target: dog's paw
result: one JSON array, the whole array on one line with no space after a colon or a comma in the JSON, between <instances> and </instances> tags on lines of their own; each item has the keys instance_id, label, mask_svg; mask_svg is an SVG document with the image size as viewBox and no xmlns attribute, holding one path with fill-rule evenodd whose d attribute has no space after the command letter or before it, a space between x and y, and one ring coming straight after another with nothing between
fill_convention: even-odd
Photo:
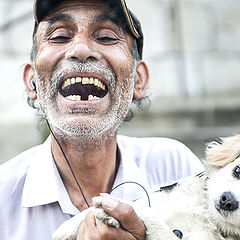
<instances>
[{"instance_id":1,"label":"dog's paw","mask_svg":"<svg viewBox=\"0 0 240 240\"><path fill-rule=\"evenodd\" d=\"M52 238L54 240L76 240L77 238L77 230L80 223L84 218L87 212L88 211L84 211L80 214L79 214L72 218L66 221L53 233Z\"/></svg>"},{"instance_id":2,"label":"dog's paw","mask_svg":"<svg viewBox=\"0 0 240 240\"><path fill-rule=\"evenodd\" d=\"M96 218L101 221L108 225L116 228L120 228L121 226L118 220L117 220L106 213L102 208L102 201L104 197L104 195L96 197L95 197L92 199L93 205L92 211Z\"/></svg>"},{"instance_id":3,"label":"dog's paw","mask_svg":"<svg viewBox=\"0 0 240 240\"><path fill-rule=\"evenodd\" d=\"M120 223L114 218L110 216L101 208L93 208L92 211L96 218L99 220L112 227L119 228L120 228Z\"/></svg>"}]
</instances>

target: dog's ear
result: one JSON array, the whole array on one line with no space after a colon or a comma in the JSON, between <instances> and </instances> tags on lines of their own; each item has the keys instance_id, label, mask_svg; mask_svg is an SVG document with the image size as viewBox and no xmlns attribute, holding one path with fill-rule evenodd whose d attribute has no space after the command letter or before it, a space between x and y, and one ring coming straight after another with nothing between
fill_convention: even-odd
<instances>
[{"instance_id":1,"label":"dog's ear","mask_svg":"<svg viewBox=\"0 0 240 240\"><path fill-rule=\"evenodd\" d=\"M229 163L234 161L240 154L240 135L224 138L220 138L220 140L211 142L207 145L206 151L207 164L216 167L220 168L225 166Z\"/></svg>"}]
</instances>

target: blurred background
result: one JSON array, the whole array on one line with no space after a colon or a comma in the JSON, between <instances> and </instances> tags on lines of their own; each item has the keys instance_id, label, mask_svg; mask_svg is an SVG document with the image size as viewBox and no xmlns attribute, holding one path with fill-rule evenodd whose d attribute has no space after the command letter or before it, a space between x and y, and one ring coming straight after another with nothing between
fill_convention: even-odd
<instances>
[{"instance_id":1,"label":"blurred background","mask_svg":"<svg viewBox=\"0 0 240 240\"><path fill-rule=\"evenodd\" d=\"M170 137L184 142L200 159L204 157L205 144L214 139L240 133L240 13L240 0L127 0L128 5L141 21L145 36L144 59L149 65L151 77L148 92L152 102L151 107L148 111L137 113L132 121L123 125L120 132L132 136L157 136ZM41 143L44 135L37 129L37 121L34 115L34 111L26 104L26 95L22 79L23 66L28 60L32 42L31 38L33 26L32 8L33 0L0 0L0 71L1 75L0 82L1 86L0 103L0 164L32 146Z\"/></svg>"}]
</instances>

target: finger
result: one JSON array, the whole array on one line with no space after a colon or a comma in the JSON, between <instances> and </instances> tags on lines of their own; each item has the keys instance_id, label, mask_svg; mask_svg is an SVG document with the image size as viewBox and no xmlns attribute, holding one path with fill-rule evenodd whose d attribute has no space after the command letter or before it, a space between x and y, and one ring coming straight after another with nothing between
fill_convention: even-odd
<instances>
[{"instance_id":1,"label":"finger","mask_svg":"<svg viewBox=\"0 0 240 240\"><path fill-rule=\"evenodd\" d=\"M97 226L95 217L93 215L90 211L86 216L84 221L81 222L78 228L77 240L84 240L91 239L89 235L89 233L93 233L91 234L96 235L96 226Z\"/></svg>"},{"instance_id":2,"label":"finger","mask_svg":"<svg viewBox=\"0 0 240 240\"><path fill-rule=\"evenodd\" d=\"M137 240L131 234L127 232L122 229L118 229L111 227L99 220L94 217L93 213L89 212L86 216L84 221L79 225L77 240Z\"/></svg>"},{"instance_id":3,"label":"finger","mask_svg":"<svg viewBox=\"0 0 240 240\"><path fill-rule=\"evenodd\" d=\"M101 221L101 220L96 219L97 229L97 239L100 240L136 240L136 238L131 234L123 229L117 229L113 227L109 226Z\"/></svg>"},{"instance_id":4,"label":"finger","mask_svg":"<svg viewBox=\"0 0 240 240\"><path fill-rule=\"evenodd\" d=\"M128 204L121 202L116 199L112 197L107 197L103 199L102 204L103 209L111 216L117 219L120 223L123 228L132 234L135 238L140 240L145 238L145 233L146 231L145 226L141 219L138 217L133 208L133 207Z\"/></svg>"},{"instance_id":5,"label":"finger","mask_svg":"<svg viewBox=\"0 0 240 240\"><path fill-rule=\"evenodd\" d=\"M85 223L83 220L78 227L77 240L83 240L84 232Z\"/></svg>"}]
</instances>

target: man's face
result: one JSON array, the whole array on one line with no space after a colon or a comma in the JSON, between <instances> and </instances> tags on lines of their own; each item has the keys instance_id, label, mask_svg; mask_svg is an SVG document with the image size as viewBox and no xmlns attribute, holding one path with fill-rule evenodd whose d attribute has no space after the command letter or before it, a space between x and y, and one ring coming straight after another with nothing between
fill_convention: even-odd
<instances>
[{"instance_id":1,"label":"man's face","mask_svg":"<svg viewBox=\"0 0 240 240\"><path fill-rule=\"evenodd\" d=\"M126 115L130 106L133 93L135 70L135 63L132 56L132 38L120 28L110 16L110 10L106 5L99 1L78 1L66 1L53 11L45 20L40 23L37 33L37 53L34 64L35 68L35 79L38 91L37 94L40 108L43 114L49 121L58 136L82 141L100 139L106 136L116 134L117 128Z\"/></svg>"}]
</instances>

